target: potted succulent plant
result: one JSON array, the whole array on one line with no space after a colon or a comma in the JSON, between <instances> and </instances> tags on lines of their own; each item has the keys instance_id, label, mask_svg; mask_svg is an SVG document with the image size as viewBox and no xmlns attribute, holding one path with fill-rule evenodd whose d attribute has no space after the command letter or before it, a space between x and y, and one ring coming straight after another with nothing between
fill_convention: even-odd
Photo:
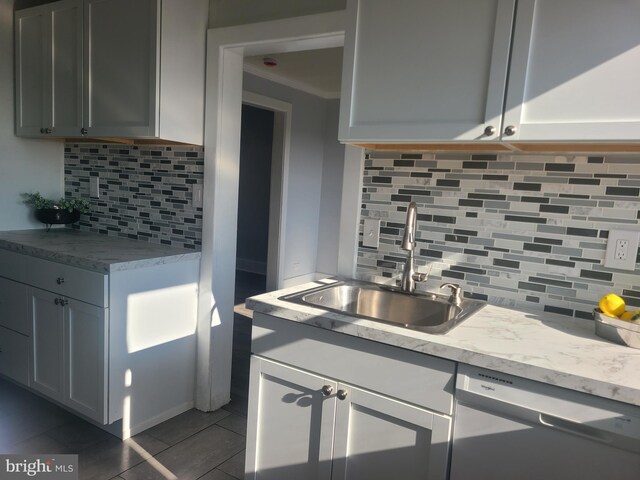
<instances>
[{"instance_id":1,"label":"potted succulent plant","mask_svg":"<svg viewBox=\"0 0 640 480\"><path fill-rule=\"evenodd\" d=\"M38 220L47 225L47 230L49 230L52 224L67 224L76 222L82 213L89 213L91 210L91 205L87 200L81 199L71 199L61 198L57 201L46 199L38 192L34 193L23 193L24 203L35 209L35 215Z\"/></svg>"}]
</instances>

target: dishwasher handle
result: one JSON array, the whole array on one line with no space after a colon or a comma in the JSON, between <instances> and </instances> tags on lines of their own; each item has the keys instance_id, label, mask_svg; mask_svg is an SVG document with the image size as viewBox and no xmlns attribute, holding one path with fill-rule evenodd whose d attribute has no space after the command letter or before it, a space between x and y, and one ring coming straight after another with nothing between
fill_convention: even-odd
<instances>
[{"instance_id":1,"label":"dishwasher handle","mask_svg":"<svg viewBox=\"0 0 640 480\"><path fill-rule=\"evenodd\" d=\"M587 439L609 444L613 443L613 438L607 432L585 424L578 423L565 419L542 413L539 413L538 417L539 423L545 426L559 430L569 434L579 436Z\"/></svg>"}]
</instances>

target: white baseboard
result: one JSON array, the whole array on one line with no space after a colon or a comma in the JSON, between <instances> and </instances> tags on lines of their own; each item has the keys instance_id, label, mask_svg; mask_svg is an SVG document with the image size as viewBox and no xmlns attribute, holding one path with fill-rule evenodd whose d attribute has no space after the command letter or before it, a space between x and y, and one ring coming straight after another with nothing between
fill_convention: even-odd
<instances>
[{"instance_id":1,"label":"white baseboard","mask_svg":"<svg viewBox=\"0 0 640 480\"><path fill-rule=\"evenodd\" d=\"M241 271L258 274L266 275L267 271L267 266L266 261L259 261L237 257L236 260L236 269Z\"/></svg>"},{"instance_id":2,"label":"white baseboard","mask_svg":"<svg viewBox=\"0 0 640 480\"><path fill-rule=\"evenodd\" d=\"M189 410L193 408L195 404L194 401L189 401L165 411L160 414L129 427L126 431L122 425L122 419L108 425L96 425L123 440L125 440L165 421Z\"/></svg>"}]
</instances>

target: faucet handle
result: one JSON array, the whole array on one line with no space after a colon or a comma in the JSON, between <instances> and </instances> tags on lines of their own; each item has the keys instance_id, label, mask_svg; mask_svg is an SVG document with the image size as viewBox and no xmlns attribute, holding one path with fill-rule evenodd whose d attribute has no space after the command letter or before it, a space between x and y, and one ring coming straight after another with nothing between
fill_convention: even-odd
<instances>
[{"instance_id":1,"label":"faucet handle","mask_svg":"<svg viewBox=\"0 0 640 480\"><path fill-rule=\"evenodd\" d=\"M412 277L415 282L422 282L426 281L427 277L427 274L423 273L414 273Z\"/></svg>"},{"instance_id":2,"label":"faucet handle","mask_svg":"<svg viewBox=\"0 0 640 480\"><path fill-rule=\"evenodd\" d=\"M440 288L450 288L451 290L450 302L456 304L456 305L461 303L461 299L462 289L458 284L449 283L445 283L440 286Z\"/></svg>"}]
</instances>

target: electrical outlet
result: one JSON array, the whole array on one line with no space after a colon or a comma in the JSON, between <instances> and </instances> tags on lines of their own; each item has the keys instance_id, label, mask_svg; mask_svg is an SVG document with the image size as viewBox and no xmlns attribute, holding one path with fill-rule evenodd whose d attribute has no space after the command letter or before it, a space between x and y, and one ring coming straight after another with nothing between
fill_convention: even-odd
<instances>
[{"instance_id":1,"label":"electrical outlet","mask_svg":"<svg viewBox=\"0 0 640 480\"><path fill-rule=\"evenodd\" d=\"M615 259L623 261L626 260L628 255L629 241L621 239L617 239L615 247Z\"/></svg>"},{"instance_id":2,"label":"electrical outlet","mask_svg":"<svg viewBox=\"0 0 640 480\"><path fill-rule=\"evenodd\" d=\"M380 219L373 219L365 218L363 224L363 238L362 242L363 246L367 247L378 248L379 246L380 224Z\"/></svg>"},{"instance_id":3,"label":"electrical outlet","mask_svg":"<svg viewBox=\"0 0 640 480\"><path fill-rule=\"evenodd\" d=\"M634 231L610 230L609 233L604 266L606 267L634 271L636 266L636 259L640 237L640 232Z\"/></svg>"},{"instance_id":4,"label":"electrical outlet","mask_svg":"<svg viewBox=\"0 0 640 480\"><path fill-rule=\"evenodd\" d=\"M91 198L99 198L99 176L91 176L89 179L89 194Z\"/></svg>"},{"instance_id":5,"label":"electrical outlet","mask_svg":"<svg viewBox=\"0 0 640 480\"><path fill-rule=\"evenodd\" d=\"M197 208L198 207L203 207L203 185L201 184L193 184L192 187L192 206Z\"/></svg>"}]
</instances>

